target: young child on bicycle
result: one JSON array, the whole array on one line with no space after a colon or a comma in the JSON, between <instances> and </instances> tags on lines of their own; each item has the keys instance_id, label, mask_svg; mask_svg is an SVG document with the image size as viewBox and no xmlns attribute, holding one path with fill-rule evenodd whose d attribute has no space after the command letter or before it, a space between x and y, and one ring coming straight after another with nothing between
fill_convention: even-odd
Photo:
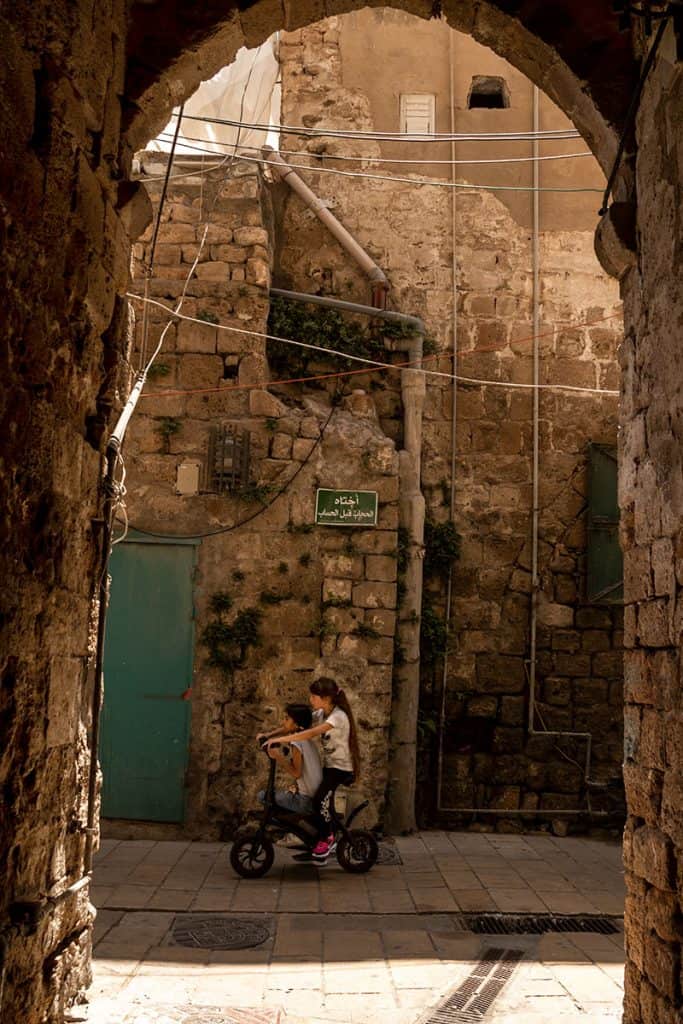
<instances>
[{"instance_id":1,"label":"young child on bicycle","mask_svg":"<svg viewBox=\"0 0 683 1024\"><path fill-rule=\"evenodd\" d=\"M269 733L257 735L258 741L269 740L268 755L294 780L287 790L275 790L275 803L285 809L296 813L309 814L313 811L313 800L322 782L322 770L317 745L304 737L301 732L311 728L313 717L311 708L301 703L286 704L284 720L281 725ZM262 803L266 795L263 790L258 795ZM291 748L288 754L284 747L285 742Z\"/></svg>"},{"instance_id":2,"label":"young child on bicycle","mask_svg":"<svg viewBox=\"0 0 683 1024\"><path fill-rule=\"evenodd\" d=\"M267 743L310 740L319 736L321 741L323 766L321 783L315 795L314 806L315 821L318 831L318 841L313 851L313 858L322 864L336 848L336 839L334 831L334 794L339 785L349 785L359 776L360 760L356 726L351 708L344 692L333 679L322 677L310 684L310 703L313 710L313 725L296 734L279 736L279 740L269 739Z\"/></svg>"}]
</instances>

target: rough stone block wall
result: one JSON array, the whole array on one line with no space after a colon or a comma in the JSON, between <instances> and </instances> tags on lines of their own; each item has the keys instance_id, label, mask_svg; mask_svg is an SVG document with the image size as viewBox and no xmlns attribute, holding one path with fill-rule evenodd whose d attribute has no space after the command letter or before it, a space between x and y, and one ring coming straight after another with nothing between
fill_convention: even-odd
<instances>
[{"instance_id":1,"label":"rough stone block wall","mask_svg":"<svg viewBox=\"0 0 683 1024\"><path fill-rule=\"evenodd\" d=\"M627 888L625 1024L669 1024L680 1019L683 1002L681 972L683 949L681 923L683 908L683 748L680 645L681 641L682 462L681 451L680 341L683 313L680 284L668 275L671 267L680 265L683 248L682 192L683 162L681 112L683 108L683 76L680 47L670 25L647 83L638 115L637 210L641 255L621 281L629 330L622 351L623 386L620 493L625 570L625 781L629 815L624 837Z\"/></svg>"},{"instance_id":2,"label":"rough stone block wall","mask_svg":"<svg viewBox=\"0 0 683 1024\"><path fill-rule=\"evenodd\" d=\"M528 665L531 579L532 403L530 391L462 384L458 389L454 519L463 542L454 573L442 805L506 810L607 810L622 814L622 617L620 608L585 603L589 442L617 444L617 397L545 390L540 401L539 595L536 729L593 733L589 799L585 782L586 742L584 738L528 736ZM289 162L308 165L302 176L389 275L392 307L422 316L438 348L424 366L449 373L453 329L452 210L449 190L371 179L361 182L319 170L320 166L378 174L434 173L434 167L398 168L377 162L383 152L374 140L282 138L281 151L298 151ZM532 259L529 209L518 196L472 189L458 192L454 217L457 271L458 372L463 376L529 383L532 379ZM542 229L540 238L541 380L580 387L618 389L617 349L623 330L616 283L603 273L593 253L593 231L582 229L583 206L570 213L562 206L564 220L577 221L577 230ZM283 123L319 124L324 109L324 123L338 129L374 131L377 97L404 90L401 81L373 81L369 73L350 69L352 38L343 18L333 18L282 36ZM274 276L278 285L368 302L368 281L298 198L281 186L275 202L278 241ZM430 377L427 384L423 430L423 483L429 516L437 523L449 518L452 388L448 380ZM391 32L387 51L411 52L410 21L393 14L368 12L353 14L353 31L375 40L377 67L384 65L377 33ZM400 440L401 424L397 383L390 376L382 381L360 378L372 391L385 432ZM441 663L425 667L422 713L426 721L438 719ZM420 807L433 810L435 761L425 762ZM444 614L443 581L426 581L424 606ZM501 828L518 827L519 818L500 815ZM333 157L355 158L357 163L337 164ZM526 827L549 818L524 818ZM481 167L467 172L474 181Z\"/></svg>"},{"instance_id":3,"label":"rough stone block wall","mask_svg":"<svg viewBox=\"0 0 683 1024\"><path fill-rule=\"evenodd\" d=\"M2 1021L28 1023L61 1020L63 1009L88 985L91 911L87 885L77 893L63 894L84 875L90 679L93 596L100 548L98 488L101 469L100 441L112 408L119 400L121 350L125 341L122 295L128 279L128 232L145 223L145 203L136 209L135 190L118 190L120 103L124 74L125 4L88 4L6 4L0 17L0 180L1 377L0 558L2 637L0 651L0 935L8 944L2 970Z\"/></svg>"},{"instance_id":4,"label":"rough stone block wall","mask_svg":"<svg viewBox=\"0 0 683 1024\"><path fill-rule=\"evenodd\" d=\"M238 163L228 171L173 180L163 211L149 297L171 304L184 290L209 218L208 236L188 285L182 313L202 322L178 321L168 332L147 392L133 421L126 449L130 524L165 534L198 533L236 527L201 540L196 578L195 658L186 827L194 836L227 836L256 802L256 792L265 785L266 763L253 742L256 732L277 722L287 700L306 700L313 673L331 672L347 690L357 713L364 769L361 789L371 800L370 821L381 818L386 782L396 597L398 457L393 441L382 432L373 400L353 383L337 392L333 405L325 387L310 391L307 399L271 380L265 343L271 254L269 196L254 165ZM176 485L179 465L197 463L205 470L210 429L224 422L250 432L250 483L232 494L205 493L179 496ZM258 611L260 640L247 653L244 663L229 671L208 665L210 652L201 636L215 618L210 599L227 591L233 602L226 624L247 608ZM377 489L380 508L378 528L368 530L313 526L316 487ZM138 262L134 288L142 293L145 262L149 260L150 228L135 249ZM149 306L149 349L169 319L165 311ZM161 170L151 153L142 157L142 167L153 179ZM147 186L157 209L162 183L151 180ZM135 363L142 336L142 316L137 316Z\"/></svg>"}]
</instances>

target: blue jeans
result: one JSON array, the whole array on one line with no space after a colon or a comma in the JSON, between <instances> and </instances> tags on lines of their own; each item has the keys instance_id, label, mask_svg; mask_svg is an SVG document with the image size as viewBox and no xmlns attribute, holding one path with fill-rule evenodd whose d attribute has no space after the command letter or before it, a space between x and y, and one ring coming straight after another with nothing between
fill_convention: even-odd
<instances>
[{"instance_id":1,"label":"blue jeans","mask_svg":"<svg viewBox=\"0 0 683 1024\"><path fill-rule=\"evenodd\" d=\"M275 801L276 805L288 811L300 814L310 814L313 809L313 802L311 797L297 793L292 793L288 791L276 790L275 795ZM258 794L259 801L263 803L265 799L265 791L261 790Z\"/></svg>"}]
</instances>

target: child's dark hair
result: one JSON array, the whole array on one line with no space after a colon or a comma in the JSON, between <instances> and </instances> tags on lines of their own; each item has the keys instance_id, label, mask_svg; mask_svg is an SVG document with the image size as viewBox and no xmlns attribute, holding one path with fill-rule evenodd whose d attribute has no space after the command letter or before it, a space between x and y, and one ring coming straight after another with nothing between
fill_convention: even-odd
<instances>
[{"instance_id":1,"label":"child's dark hair","mask_svg":"<svg viewBox=\"0 0 683 1024\"><path fill-rule=\"evenodd\" d=\"M291 703L286 705L285 712L301 729L309 729L312 724L312 710L308 705L300 703Z\"/></svg>"},{"instance_id":2,"label":"child's dark hair","mask_svg":"<svg viewBox=\"0 0 683 1024\"><path fill-rule=\"evenodd\" d=\"M332 679L328 677L321 677L311 683L309 689L311 693L321 697L330 698L334 706L340 707L346 714L350 723L349 743L355 779L358 780L360 773L360 756L356 724L349 702L343 689Z\"/></svg>"}]
</instances>

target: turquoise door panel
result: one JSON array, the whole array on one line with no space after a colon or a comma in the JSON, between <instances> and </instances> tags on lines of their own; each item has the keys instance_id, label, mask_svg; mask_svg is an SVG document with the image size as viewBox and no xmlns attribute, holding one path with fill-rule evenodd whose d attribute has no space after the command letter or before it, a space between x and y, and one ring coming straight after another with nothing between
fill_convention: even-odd
<instances>
[{"instance_id":1,"label":"turquoise door panel","mask_svg":"<svg viewBox=\"0 0 683 1024\"><path fill-rule=\"evenodd\" d=\"M102 810L103 817L170 822L183 822L191 704L181 699L184 691L191 686L193 649L193 613L192 576L195 553L193 546L132 542L115 546L110 565L112 584L107 623L104 670L104 703L100 757L103 775Z\"/></svg>"}]
</instances>

